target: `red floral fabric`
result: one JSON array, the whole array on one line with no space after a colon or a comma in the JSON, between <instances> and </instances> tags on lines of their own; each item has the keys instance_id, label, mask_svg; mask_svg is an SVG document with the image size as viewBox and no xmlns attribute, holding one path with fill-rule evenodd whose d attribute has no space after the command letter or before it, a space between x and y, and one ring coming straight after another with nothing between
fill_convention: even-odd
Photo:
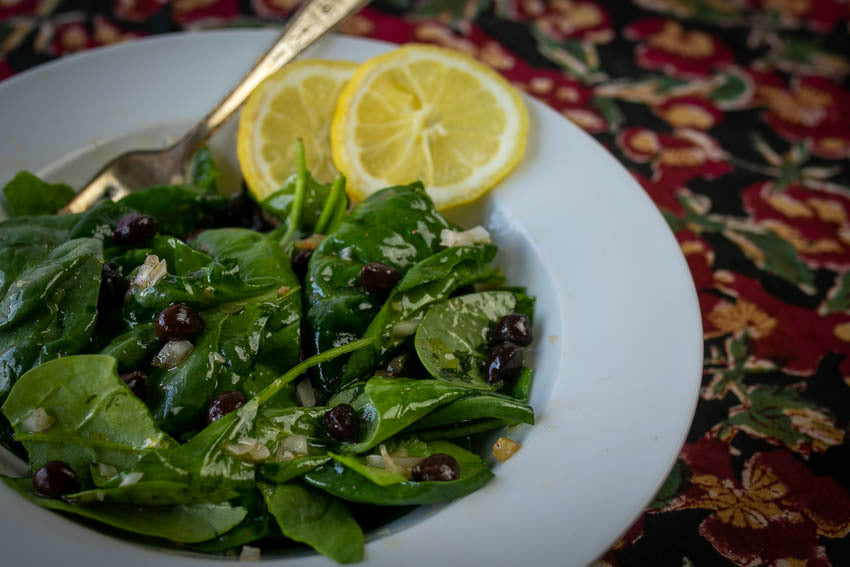
<instances>
[{"instance_id":1,"label":"red floral fabric","mask_svg":"<svg viewBox=\"0 0 850 567\"><path fill-rule=\"evenodd\" d=\"M699 405L689 437L669 478L636 524L596 563L605 566L677 565L802 566L850 565L850 170L850 1L838 0L378 0L343 24L342 32L392 41L436 43L474 55L596 137L628 168L664 214L691 269L700 300L704 324L705 370ZM278 25L298 7L299 0L120 0L92 3L75 0L0 0L0 81L42 62L81 50L158 33L227 26Z\"/></svg>"}]
</instances>

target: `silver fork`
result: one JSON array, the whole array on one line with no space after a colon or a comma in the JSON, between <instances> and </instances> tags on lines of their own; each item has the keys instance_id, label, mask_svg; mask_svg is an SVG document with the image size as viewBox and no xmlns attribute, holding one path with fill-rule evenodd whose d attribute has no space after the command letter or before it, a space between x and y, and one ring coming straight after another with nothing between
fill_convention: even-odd
<instances>
[{"instance_id":1,"label":"silver fork","mask_svg":"<svg viewBox=\"0 0 850 567\"><path fill-rule=\"evenodd\" d=\"M253 67L243 78L203 119L172 146L159 150L138 150L125 153L112 160L101 169L60 213L75 213L87 210L102 198L119 199L134 191L155 185L173 183L185 170L186 165L205 141L242 105L253 90L267 77L288 63L332 28L343 19L368 2L368 0L312 0L293 16L292 21L264 55L260 57Z\"/></svg>"}]
</instances>

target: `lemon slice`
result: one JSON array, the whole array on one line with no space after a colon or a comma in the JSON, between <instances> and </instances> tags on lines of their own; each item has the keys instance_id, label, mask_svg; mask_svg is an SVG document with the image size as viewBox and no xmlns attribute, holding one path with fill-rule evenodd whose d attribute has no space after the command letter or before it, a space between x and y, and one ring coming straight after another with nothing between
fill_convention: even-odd
<instances>
[{"instance_id":1,"label":"lemon slice","mask_svg":"<svg viewBox=\"0 0 850 567\"><path fill-rule=\"evenodd\" d=\"M243 174L250 190L257 199L261 200L279 189L284 182L295 170L294 144L297 137L303 139L308 169L318 181L329 183L336 173L331 157L329 138L330 125L338 95L357 67L356 63L313 59L291 63L264 81L248 98L240 118L237 137L237 154Z\"/></svg>"},{"instance_id":2,"label":"lemon slice","mask_svg":"<svg viewBox=\"0 0 850 567\"><path fill-rule=\"evenodd\" d=\"M334 165L347 177L349 194L356 202L383 187L421 180L438 209L444 210L475 200L490 189L516 166L524 154L528 128L528 114L519 93L496 72L473 59L452 50L424 45L409 45L369 60L362 64L340 94L331 128L331 143Z\"/></svg>"}]
</instances>

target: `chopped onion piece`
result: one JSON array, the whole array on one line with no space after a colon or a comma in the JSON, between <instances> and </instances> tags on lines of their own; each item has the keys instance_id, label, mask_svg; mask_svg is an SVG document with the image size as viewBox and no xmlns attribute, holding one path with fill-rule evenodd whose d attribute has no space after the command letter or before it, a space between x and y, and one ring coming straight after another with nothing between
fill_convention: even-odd
<instances>
[{"instance_id":1,"label":"chopped onion piece","mask_svg":"<svg viewBox=\"0 0 850 567\"><path fill-rule=\"evenodd\" d=\"M521 444L506 437L499 437L492 447L492 455L501 462L505 462L510 458L521 448Z\"/></svg>"},{"instance_id":2,"label":"chopped onion piece","mask_svg":"<svg viewBox=\"0 0 850 567\"><path fill-rule=\"evenodd\" d=\"M118 474L118 469L114 466L103 463L98 463L97 468L98 474L107 479L114 477Z\"/></svg>"},{"instance_id":3,"label":"chopped onion piece","mask_svg":"<svg viewBox=\"0 0 850 567\"><path fill-rule=\"evenodd\" d=\"M314 389L313 389L310 378L304 378L297 385L295 394L296 400L301 407L314 407L317 401Z\"/></svg>"},{"instance_id":4,"label":"chopped onion piece","mask_svg":"<svg viewBox=\"0 0 850 567\"><path fill-rule=\"evenodd\" d=\"M464 231L456 231L449 229L443 229L440 234L441 240L440 245L447 247L451 247L470 246L474 244L490 244L491 240L489 232L483 226L477 226Z\"/></svg>"},{"instance_id":5,"label":"chopped onion piece","mask_svg":"<svg viewBox=\"0 0 850 567\"><path fill-rule=\"evenodd\" d=\"M295 455L304 455L308 454L308 440L306 436L299 434L293 434L282 441L278 448L278 453L285 452L289 452Z\"/></svg>"},{"instance_id":6,"label":"chopped onion piece","mask_svg":"<svg viewBox=\"0 0 850 567\"><path fill-rule=\"evenodd\" d=\"M233 456L242 461L254 463L265 461L270 457L270 450L256 439L252 438L244 438L234 443L229 443L224 446L224 450Z\"/></svg>"},{"instance_id":7,"label":"chopped onion piece","mask_svg":"<svg viewBox=\"0 0 850 567\"><path fill-rule=\"evenodd\" d=\"M165 259L161 260L156 255L148 255L134 278L132 286L136 289L144 289L148 287L156 285L167 273L167 263Z\"/></svg>"},{"instance_id":8,"label":"chopped onion piece","mask_svg":"<svg viewBox=\"0 0 850 567\"><path fill-rule=\"evenodd\" d=\"M407 476L406 472L417 464L422 461L424 457L407 457L391 456L392 462L406 471L403 474ZM386 468L384 459L382 455L374 454L365 456L367 465L378 468Z\"/></svg>"},{"instance_id":9,"label":"chopped onion piece","mask_svg":"<svg viewBox=\"0 0 850 567\"><path fill-rule=\"evenodd\" d=\"M163 346L151 363L153 366L165 368L167 370L177 367L192 353L194 347L190 341L184 340L178 341L170 341Z\"/></svg>"},{"instance_id":10,"label":"chopped onion piece","mask_svg":"<svg viewBox=\"0 0 850 567\"><path fill-rule=\"evenodd\" d=\"M404 470L394 462L392 458L389 454L384 444L381 444L379 448L380 448L380 453L385 465L385 468L390 471L399 474L404 474Z\"/></svg>"},{"instance_id":11,"label":"chopped onion piece","mask_svg":"<svg viewBox=\"0 0 850 567\"><path fill-rule=\"evenodd\" d=\"M260 548L247 545L243 545L240 553L239 560L242 561L259 561L261 558L261 550Z\"/></svg>"},{"instance_id":12,"label":"chopped onion piece","mask_svg":"<svg viewBox=\"0 0 850 567\"><path fill-rule=\"evenodd\" d=\"M395 323L391 329L392 336L396 338L406 337L415 333L419 325L419 321L413 320L405 320Z\"/></svg>"},{"instance_id":13,"label":"chopped onion piece","mask_svg":"<svg viewBox=\"0 0 850 567\"><path fill-rule=\"evenodd\" d=\"M135 484L139 482L144 475L144 473L138 472L133 472L126 475L122 480L119 485L119 487L123 487Z\"/></svg>"},{"instance_id":14,"label":"chopped onion piece","mask_svg":"<svg viewBox=\"0 0 850 567\"><path fill-rule=\"evenodd\" d=\"M50 428L56 421L56 419L47 413L42 406L31 411L22 419L20 423L23 430L28 433L37 433L42 432Z\"/></svg>"}]
</instances>

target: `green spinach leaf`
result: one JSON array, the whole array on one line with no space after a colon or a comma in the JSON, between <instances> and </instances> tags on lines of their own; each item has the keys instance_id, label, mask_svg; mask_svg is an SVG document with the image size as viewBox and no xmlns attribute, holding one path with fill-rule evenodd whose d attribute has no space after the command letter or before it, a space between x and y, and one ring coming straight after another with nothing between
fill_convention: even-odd
<instances>
[{"instance_id":1,"label":"green spinach leaf","mask_svg":"<svg viewBox=\"0 0 850 567\"><path fill-rule=\"evenodd\" d=\"M366 293L360 284L360 270L368 262L380 262L391 266L405 274L413 265L439 251L440 230L452 227L435 209L420 183L407 186L386 188L373 194L352 210L315 250L309 264L306 280L310 286L306 293L308 307L306 318L311 330L310 340L315 351L320 353L330 348L361 337L383 304L381 299ZM326 397L335 392L341 385L341 370L345 360L319 366L316 373L316 385Z\"/></svg>"},{"instance_id":2,"label":"green spinach leaf","mask_svg":"<svg viewBox=\"0 0 850 567\"><path fill-rule=\"evenodd\" d=\"M493 291L458 296L430 308L422 319L415 336L415 348L422 363L432 376L443 381L484 389L492 388L482 375L482 368L486 362L490 339L490 329L505 315L514 312L517 303L515 294L505 291Z\"/></svg>"},{"instance_id":3,"label":"green spinach leaf","mask_svg":"<svg viewBox=\"0 0 850 567\"><path fill-rule=\"evenodd\" d=\"M89 466L98 463L111 465L121 469L129 469L147 452L173 445L173 441L156 427L147 408L118 377L116 359L103 355L77 355L56 359L37 366L22 376L14 386L2 410L14 428L16 439L22 442L28 450L31 468L35 469L52 460L66 461L83 481L89 477ZM29 427L27 417L40 408L56 421L49 428L33 432Z\"/></svg>"},{"instance_id":4,"label":"green spinach leaf","mask_svg":"<svg viewBox=\"0 0 850 567\"><path fill-rule=\"evenodd\" d=\"M375 318L370 323L362 337L374 339L372 347L359 351L350 358L343 375L344 384L363 377L379 365L387 362L400 346L412 337L425 313L431 305L446 298L456 289L462 286L482 282L501 282L502 276L499 270L488 265L495 255L496 247L484 246L450 248L442 250L414 265L394 289ZM470 386L486 388L487 384L480 380L465 382Z\"/></svg>"},{"instance_id":5,"label":"green spinach leaf","mask_svg":"<svg viewBox=\"0 0 850 567\"><path fill-rule=\"evenodd\" d=\"M65 184L49 184L28 171L20 171L3 189L8 211L12 216L25 216L54 214L67 204L74 197L75 193L71 187Z\"/></svg>"},{"instance_id":6,"label":"green spinach leaf","mask_svg":"<svg viewBox=\"0 0 850 567\"><path fill-rule=\"evenodd\" d=\"M201 188L188 185L162 185L148 188L128 195L118 202L124 206L144 214L151 215L157 219L159 233L177 236L183 236L189 233L210 213L223 206L226 202L226 197L210 192L205 188Z\"/></svg>"},{"instance_id":7,"label":"green spinach leaf","mask_svg":"<svg viewBox=\"0 0 850 567\"><path fill-rule=\"evenodd\" d=\"M493 476L480 457L453 444L446 441L434 441L428 444L431 452L449 454L457 460L460 470L459 480L445 482L408 480L384 486L377 484L366 477L336 461L332 464L328 464L306 474L303 479L310 484L344 500L384 506L397 506L419 504L430 504L449 501L463 496L483 486Z\"/></svg>"},{"instance_id":8,"label":"green spinach leaf","mask_svg":"<svg viewBox=\"0 0 850 567\"><path fill-rule=\"evenodd\" d=\"M0 400L4 400L10 389L20 375L39 364L57 357L75 354L84 348L93 332L97 314L97 301L102 265L102 246L99 240L86 238L69 241L48 251L47 246L23 247L12 253L8 247L0 252L0 256L14 257L17 261L7 266L8 273L14 280L5 280L0 285L4 291L0 303ZM43 257L34 256L27 261L17 255L25 250L34 253L44 252Z\"/></svg>"},{"instance_id":9,"label":"green spinach leaf","mask_svg":"<svg viewBox=\"0 0 850 567\"><path fill-rule=\"evenodd\" d=\"M225 503L215 504L205 503L158 507L130 507L118 504L79 505L58 499L42 498L32 493L32 479L11 479L0 477L6 485L31 502L42 507L60 512L81 516L129 532L184 543L194 543L209 540L227 532L242 522L248 512L246 508Z\"/></svg>"},{"instance_id":10,"label":"green spinach leaf","mask_svg":"<svg viewBox=\"0 0 850 567\"><path fill-rule=\"evenodd\" d=\"M349 563L362 560L364 551L364 536L362 530L344 504L322 492L313 488L292 482L275 486L261 484L260 488L265 498L267 506L285 536L293 540L308 544L320 553L342 563Z\"/></svg>"}]
</instances>

